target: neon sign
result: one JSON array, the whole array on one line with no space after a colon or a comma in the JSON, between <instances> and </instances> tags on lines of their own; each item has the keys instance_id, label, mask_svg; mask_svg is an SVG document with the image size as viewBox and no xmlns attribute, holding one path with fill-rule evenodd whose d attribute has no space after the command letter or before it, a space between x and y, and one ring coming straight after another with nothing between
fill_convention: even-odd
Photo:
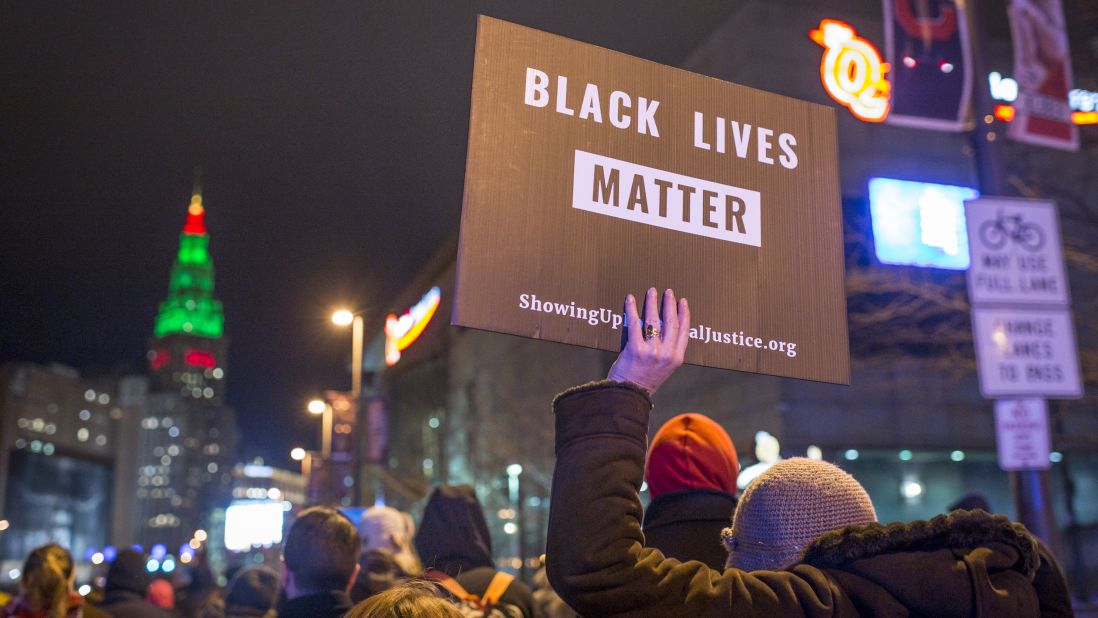
<instances>
[{"instance_id":1,"label":"neon sign","mask_svg":"<svg viewBox=\"0 0 1098 618\"><path fill-rule=\"evenodd\" d=\"M831 97L848 108L855 117L867 122L882 122L888 114L890 85L884 77L890 66L882 61L880 53L873 44L858 36L852 27L841 21L825 19L820 22L820 27L809 32L810 38L825 49L820 68L822 82Z\"/></svg>"},{"instance_id":2,"label":"neon sign","mask_svg":"<svg viewBox=\"0 0 1098 618\"><path fill-rule=\"evenodd\" d=\"M385 359L387 365L391 366L396 364L401 358L401 352L407 348L418 339L434 315L440 303L441 297L440 289L436 286L430 289L415 305L398 318L395 314L390 314L386 319L385 332L386 336Z\"/></svg>"},{"instance_id":3,"label":"neon sign","mask_svg":"<svg viewBox=\"0 0 1098 618\"><path fill-rule=\"evenodd\" d=\"M1068 99L1069 106L1072 111L1071 119L1074 124L1081 125L1098 124L1098 93L1082 89L1074 89L1069 92ZM993 99L1010 103L1016 101L1019 91L1019 86L1013 78L1004 76L998 72L990 72L988 78L990 92ZM993 111L994 117L1003 122L1011 122L1015 115L1015 109L1010 105L996 105Z\"/></svg>"}]
</instances>

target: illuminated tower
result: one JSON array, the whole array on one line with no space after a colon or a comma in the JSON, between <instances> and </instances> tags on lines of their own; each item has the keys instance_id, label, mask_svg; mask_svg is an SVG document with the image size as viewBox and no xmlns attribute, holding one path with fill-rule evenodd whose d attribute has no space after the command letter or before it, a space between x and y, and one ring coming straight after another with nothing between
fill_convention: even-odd
<instances>
[{"instance_id":1,"label":"illuminated tower","mask_svg":"<svg viewBox=\"0 0 1098 618\"><path fill-rule=\"evenodd\" d=\"M209 238L205 224L205 215L200 186L196 183L180 238L180 245L171 273L168 298L160 304L155 323L153 344L149 355L150 367L154 377L154 391L176 392L185 396L221 404L224 389L226 349L222 303L214 297L214 265L209 253Z\"/></svg>"},{"instance_id":2,"label":"illuminated tower","mask_svg":"<svg viewBox=\"0 0 1098 618\"><path fill-rule=\"evenodd\" d=\"M172 553L192 539L195 531L208 529L212 515L227 504L236 443L235 411L224 403L228 341L225 335L222 303L214 297L214 268L210 254L200 182L196 181L170 276L168 296L159 306L148 354L151 382L140 430L136 509L139 541L147 549L162 543Z\"/></svg>"}]
</instances>

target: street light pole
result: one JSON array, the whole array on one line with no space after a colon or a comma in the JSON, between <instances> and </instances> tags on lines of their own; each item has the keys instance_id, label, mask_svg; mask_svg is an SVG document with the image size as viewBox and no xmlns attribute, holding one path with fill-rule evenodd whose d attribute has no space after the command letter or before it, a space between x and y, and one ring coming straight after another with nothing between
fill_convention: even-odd
<instances>
[{"instance_id":1,"label":"street light pole","mask_svg":"<svg viewBox=\"0 0 1098 618\"><path fill-rule=\"evenodd\" d=\"M364 496L363 477L362 471L364 454L363 440L368 434L368 430L366 420L361 412L363 344L364 321L362 315L354 313L348 310L338 310L332 316L332 321L338 326L352 326L352 384L350 395L356 435L353 448L353 457L351 473L353 479L355 503L362 504Z\"/></svg>"},{"instance_id":2,"label":"street light pole","mask_svg":"<svg viewBox=\"0 0 1098 618\"><path fill-rule=\"evenodd\" d=\"M321 452L322 458L326 461L331 457L331 445L333 426L333 409L331 405L320 399L314 399L309 402L308 407L308 411L313 414L322 414L322 445Z\"/></svg>"}]
</instances>

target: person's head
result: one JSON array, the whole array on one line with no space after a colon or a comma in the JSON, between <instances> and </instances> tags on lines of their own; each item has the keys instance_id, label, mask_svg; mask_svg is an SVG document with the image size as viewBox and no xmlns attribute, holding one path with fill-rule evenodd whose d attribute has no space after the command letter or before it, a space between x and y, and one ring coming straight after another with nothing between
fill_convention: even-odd
<instances>
[{"instance_id":1,"label":"person's head","mask_svg":"<svg viewBox=\"0 0 1098 618\"><path fill-rule=\"evenodd\" d=\"M972 510L979 509L990 513L991 509L988 500L982 494L975 492L971 492L966 494L956 502L952 504L948 507L948 511L961 510Z\"/></svg>"},{"instance_id":2,"label":"person's head","mask_svg":"<svg viewBox=\"0 0 1098 618\"><path fill-rule=\"evenodd\" d=\"M63 617L68 610L74 572L74 565L69 551L56 544L49 544L37 548L29 553L24 563L20 582L25 602L34 611L43 613L51 617Z\"/></svg>"},{"instance_id":3,"label":"person's head","mask_svg":"<svg viewBox=\"0 0 1098 618\"><path fill-rule=\"evenodd\" d=\"M805 458L792 458L775 463L746 488L738 502L731 527L722 531L722 539L729 553L727 566L748 570L782 570L798 562L811 542L824 533L851 525L877 522L875 510L865 489L851 476L832 464Z\"/></svg>"},{"instance_id":4,"label":"person's head","mask_svg":"<svg viewBox=\"0 0 1098 618\"><path fill-rule=\"evenodd\" d=\"M465 570L480 567L495 567L491 555L491 540L484 514L473 487L469 485L442 485L432 493L425 508L420 528L415 537L415 546L426 568L434 568L453 576Z\"/></svg>"},{"instance_id":5,"label":"person's head","mask_svg":"<svg viewBox=\"0 0 1098 618\"><path fill-rule=\"evenodd\" d=\"M411 576L398 565L392 553L382 550L374 550L363 553L359 560L360 570L357 576L355 585L352 589L352 599L360 600L391 588L408 579Z\"/></svg>"},{"instance_id":6,"label":"person's head","mask_svg":"<svg viewBox=\"0 0 1098 618\"><path fill-rule=\"evenodd\" d=\"M445 597L435 585L423 580L411 580L372 596L353 607L344 618L460 618L462 615L452 601Z\"/></svg>"},{"instance_id":7,"label":"person's head","mask_svg":"<svg viewBox=\"0 0 1098 618\"><path fill-rule=\"evenodd\" d=\"M174 589L171 583L167 579L157 578L152 581L148 587L146 596L148 601L154 605L163 609L170 610L174 608L175 602L175 598Z\"/></svg>"},{"instance_id":8,"label":"person's head","mask_svg":"<svg viewBox=\"0 0 1098 618\"><path fill-rule=\"evenodd\" d=\"M349 589L359 568L357 563L361 544L359 536L353 523L337 510L329 507L319 506L307 509L300 514L290 528L283 548L284 574L283 581L288 598L337 590L345 591Z\"/></svg>"},{"instance_id":9,"label":"person's head","mask_svg":"<svg viewBox=\"0 0 1098 618\"><path fill-rule=\"evenodd\" d=\"M105 593L110 594L122 591L137 594L144 597L150 582L150 576L146 568L146 561L144 553L131 549L123 549L118 552L116 557L109 567L105 587Z\"/></svg>"},{"instance_id":10,"label":"person's head","mask_svg":"<svg viewBox=\"0 0 1098 618\"><path fill-rule=\"evenodd\" d=\"M739 465L736 450L729 436L720 425L702 414L686 413L670 419L657 431L650 444L645 470L645 477L650 494L654 498L663 494L692 489L706 489L735 494Z\"/></svg>"},{"instance_id":11,"label":"person's head","mask_svg":"<svg viewBox=\"0 0 1098 618\"><path fill-rule=\"evenodd\" d=\"M248 613L247 610L253 610L265 613L275 608L279 599L280 587L278 574L270 568L263 566L252 566L239 569L231 580L226 591L224 601L225 609L227 614L242 613Z\"/></svg>"},{"instance_id":12,"label":"person's head","mask_svg":"<svg viewBox=\"0 0 1098 618\"><path fill-rule=\"evenodd\" d=\"M368 509L362 514L358 525L358 529L362 542L362 559L372 552L381 552L389 554L398 568L406 575L420 576L423 569L413 546L413 540L415 533L415 523L409 514L387 506L376 506Z\"/></svg>"}]
</instances>

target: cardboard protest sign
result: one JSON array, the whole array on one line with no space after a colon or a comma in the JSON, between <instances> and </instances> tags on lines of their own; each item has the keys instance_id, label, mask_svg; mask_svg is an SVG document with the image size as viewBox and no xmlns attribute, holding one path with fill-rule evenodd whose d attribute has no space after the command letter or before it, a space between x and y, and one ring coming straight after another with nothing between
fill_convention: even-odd
<instances>
[{"instance_id":1,"label":"cardboard protest sign","mask_svg":"<svg viewBox=\"0 0 1098 618\"><path fill-rule=\"evenodd\" d=\"M620 349L623 298L627 292L641 297L648 287L671 288L690 300L694 325L687 363L837 383L850 383L835 110L717 80L486 17L480 17L476 50L469 143L453 324L609 350Z\"/></svg>"}]
</instances>

